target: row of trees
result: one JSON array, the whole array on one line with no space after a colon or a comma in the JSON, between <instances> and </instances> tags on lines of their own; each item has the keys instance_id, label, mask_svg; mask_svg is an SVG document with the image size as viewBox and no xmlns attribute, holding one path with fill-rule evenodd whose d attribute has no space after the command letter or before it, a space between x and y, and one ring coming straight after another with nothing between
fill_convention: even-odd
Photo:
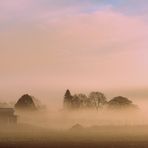
<instances>
[{"instance_id":1,"label":"row of trees","mask_svg":"<svg viewBox=\"0 0 148 148\"><path fill-rule=\"evenodd\" d=\"M101 108L105 106L109 108L119 108L132 107L136 107L129 99L121 96L116 97L109 101L107 101L107 99L103 93L99 92L92 92L87 96L84 94L79 94L71 95L71 94L70 90L66 90L66 92L64 96L64 108L67 109L84 109L88 108L93 109L97 109L97 111L100 107Z\"/></svg>"}]
</instances>

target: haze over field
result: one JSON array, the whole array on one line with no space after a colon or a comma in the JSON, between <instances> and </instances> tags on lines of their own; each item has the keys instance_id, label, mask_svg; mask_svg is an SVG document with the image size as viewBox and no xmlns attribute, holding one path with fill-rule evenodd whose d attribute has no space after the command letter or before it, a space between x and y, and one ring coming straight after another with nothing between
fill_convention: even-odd
<instances>
[{"instance_id":1,"label":"haze over field","mask_svg":"<svg viewBox=\"0 0 148 148\"><path fill-rule=\"evenodd\" d=\"M148 81L147 78L148 72L147 68L148 62L148 41L147 43L148 33L147 10L148 4L147 0L110 0L103 0L101 1L91 0L80 1L74 0L14 0L0 0L0 48L1 52L0 57L0 98L4 101L11 101L13 102L25 93L30 93L49 105L53 104L59 107L61 107L63 92L68 88L75 92L82 92L87 93L93 90L104 92L110 100L113 96L121 95L126 96L137 101L147 100Z\"/></svg>"}]
</instances>

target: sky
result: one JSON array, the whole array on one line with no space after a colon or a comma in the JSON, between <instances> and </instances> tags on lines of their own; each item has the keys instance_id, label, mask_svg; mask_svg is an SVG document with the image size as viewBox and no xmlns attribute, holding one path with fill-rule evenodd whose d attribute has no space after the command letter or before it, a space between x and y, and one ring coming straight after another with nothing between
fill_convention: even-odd
<instances>
[{"instance_id":1,"label":"sky","mask_svg":"<svg viewBox=\"0 0 148 148\"><path fill-rule=\"evenodd\" d=\"M148 14L148 0L12 0L0 0L0 85L0 97L2 101L9 100L14 101L26 92L42 100L47 100L53 102L61 102L66 89L70 89L74 93L88 93L91 91L100 91L105 93L108 98L118 95L123 95L133 99L136 98L140 99L148 97L147 90L148 92L148 68L147 70L148 62Z\"/></svg>"}]
</instances>

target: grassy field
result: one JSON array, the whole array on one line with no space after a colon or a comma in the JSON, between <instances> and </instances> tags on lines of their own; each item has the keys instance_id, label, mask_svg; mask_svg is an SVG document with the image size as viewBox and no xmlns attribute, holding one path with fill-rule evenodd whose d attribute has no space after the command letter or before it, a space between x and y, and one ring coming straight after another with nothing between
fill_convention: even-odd
<instances>
[{"instance_id":1,"label":"grassy field","mask_svg":"<svg viewBox=\"0 0 148 148\"><path fill-rule=\"evenodd\" d=\"M41 128L28 125L22 125L24 124L10 127L6 127L1 128L0 133L0 148L32 148L32 147L39 148L49 147L52 148L83 148L81 147L88 148L99 148L97 147L104 148L147 148L148 146L148 126L96 126L85 128L79 129L57 130L59 131Z\"/></svg>"}]
</instances>

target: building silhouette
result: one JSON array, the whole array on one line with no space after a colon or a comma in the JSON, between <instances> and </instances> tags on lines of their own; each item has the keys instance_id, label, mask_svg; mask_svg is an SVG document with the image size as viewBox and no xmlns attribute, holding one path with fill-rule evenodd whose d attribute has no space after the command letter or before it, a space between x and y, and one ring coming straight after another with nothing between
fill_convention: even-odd
<instances>
[{"instance_id":1,"label":"building silhouette","mask_svg":"<svg viewBox=\"0 0 148 148\"><path fill-rule=\"evenodd\" d=\"M13 108L0 108L0 124L13 124L17 123L17 116L13 113L15 112Z\"/></svg>"}]
</instances>

